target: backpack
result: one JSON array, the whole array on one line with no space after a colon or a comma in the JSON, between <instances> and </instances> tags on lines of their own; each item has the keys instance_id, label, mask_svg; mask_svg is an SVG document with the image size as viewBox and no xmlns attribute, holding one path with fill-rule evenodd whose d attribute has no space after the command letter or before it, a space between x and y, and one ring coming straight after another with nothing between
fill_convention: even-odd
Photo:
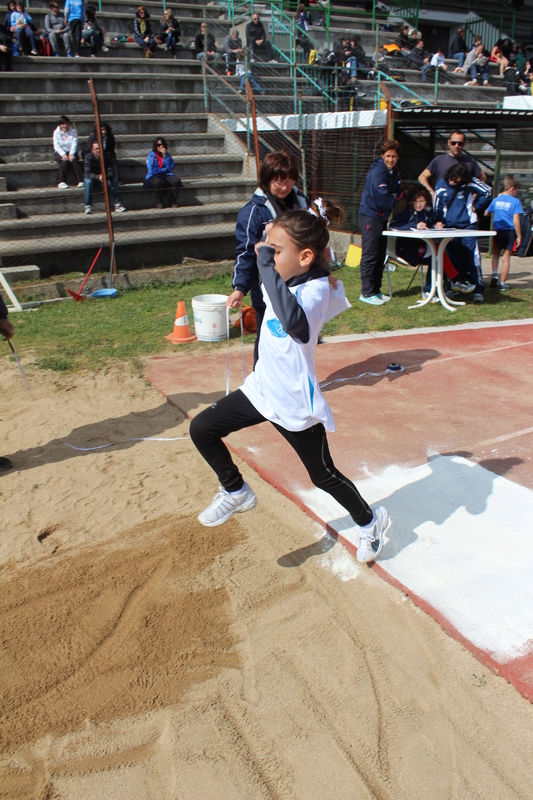
<instances>
[{"instance_id":1,"label":"backpack","mask_svg":"<svg viewBox=\"0 0 533 800\"><path fill-rule=\"evenodd\" d=\"M41 36L38 43L38 51L40 56L46 56L51 57L51 50L50 43L48 37Z\"/></svg>"},{"instance_id":2,"label":"backpack","mask_svg":"<svg viewBox=\"0 0 533 800\"><path fill-rule=\"evenodd\" d=\"M519 94L519 86L520 82L519 71L515 69L506 69L503 76L503 81L506 88L506 94L510 95L514 95Z\"/></svg>"},{"instance_id":3,"label":"backpack","mask_svg":"<svg viewBox=\"0 0 533 800\"><path fill-rule=\"evenodd\" d=\"M320 65L324 67L334 67L336 63L335 53L331 50L326 49L322 54L320 61Z\"/></svg>"},{"instance_id":4,"label":"backpack","mask_svg":"<svg viewBox=\"0 0 533 800\"><path fill-rule=\"evenodd\" d=\"M533 242L533 209L532 208L525 210L521 219L521 243L516 253L519 258L523 258L533 255L531 246Z\"/></svg>"}]
</instances>

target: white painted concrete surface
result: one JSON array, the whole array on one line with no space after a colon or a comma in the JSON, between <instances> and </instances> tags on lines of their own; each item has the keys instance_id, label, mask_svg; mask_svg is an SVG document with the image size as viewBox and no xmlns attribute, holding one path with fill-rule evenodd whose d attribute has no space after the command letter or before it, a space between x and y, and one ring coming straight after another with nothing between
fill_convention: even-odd
<instances>
[{"instance_id":1,"label":"white painted concrete surface","mask_svg":"<svg viewBox=\"0 0 533 800\"><path fill-rule=\"evenodd\" d=\"M533 491L513 482L461 457L437 457L422 466L406 469L391 465L383 473L356 483L360 492L371 505L385 505L393 522L388 534L389 538L378 560L381 567L443 615L471 642L501 663L533 651ZM357 545L357 528L341 506L318 488L299 493L306 505L347 539Z\"/></svg>"}]
</instances>

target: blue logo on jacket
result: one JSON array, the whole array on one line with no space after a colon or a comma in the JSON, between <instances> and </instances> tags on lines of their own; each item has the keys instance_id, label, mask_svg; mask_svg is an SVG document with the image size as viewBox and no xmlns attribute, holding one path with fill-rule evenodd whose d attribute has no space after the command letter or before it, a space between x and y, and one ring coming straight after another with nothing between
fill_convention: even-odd
<instances>
[{"instance_id":1,"label":"blue logo on jacket","mask_svg":"<svg viewBox=\"0 0 533 800\"><path fill-rule=\"evenodd\" d=\"M284 329L280 322L277 318L267 320L267 325L272 335L278 338L284 338L288 335Z\"/></svg>"}]
</instances>

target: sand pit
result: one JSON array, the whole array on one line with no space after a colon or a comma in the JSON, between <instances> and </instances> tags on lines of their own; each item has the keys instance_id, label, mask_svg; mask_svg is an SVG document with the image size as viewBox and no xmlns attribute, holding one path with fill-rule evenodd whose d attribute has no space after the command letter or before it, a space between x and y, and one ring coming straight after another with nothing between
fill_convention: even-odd
<instances>
[{"instance_id":1,"label":"sand pit","mask_svg":"<svg viewBox=\"0 0 533 800\"><path fill-rule=\"evenodd\" d=\"M30 375L40 410L54 423L55 433L44 425L13 364L0 364L0 453L11 456L17 470L0 475L1 723L0 797L39 800L247 800L251 798L423 800L527 798L533 796L533 707L502 679L494 676L405 597L351 557L315 524L244 464L241 468L258 493L258 508L221 528L204 529L195 520L216 489L214 478L187 441L130 443L90 454L68 450L55 435L82 447L135 436L185 436L189 423L141 378L120 366L92 376L59 377L39 371Z\"/></svg>"}]
</instances>

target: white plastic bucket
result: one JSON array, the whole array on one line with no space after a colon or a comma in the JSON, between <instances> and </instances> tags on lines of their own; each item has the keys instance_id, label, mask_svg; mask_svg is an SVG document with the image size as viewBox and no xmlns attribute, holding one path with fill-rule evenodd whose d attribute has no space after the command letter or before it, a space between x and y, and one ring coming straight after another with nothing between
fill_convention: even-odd
<instances>
[{"instance_id":1,"label":"white plastic bucket","mask_svg":"<svg viewBox=\"0 0 533 800\"><path fill-rule=\"evenodd\" d=\"M218 341L228 338L228 322L225 303L229 296L218 294L208 294L197 296L192 298L192 305L195 331L197 339L201 341Z\"/></svg>"}]
</instances>

